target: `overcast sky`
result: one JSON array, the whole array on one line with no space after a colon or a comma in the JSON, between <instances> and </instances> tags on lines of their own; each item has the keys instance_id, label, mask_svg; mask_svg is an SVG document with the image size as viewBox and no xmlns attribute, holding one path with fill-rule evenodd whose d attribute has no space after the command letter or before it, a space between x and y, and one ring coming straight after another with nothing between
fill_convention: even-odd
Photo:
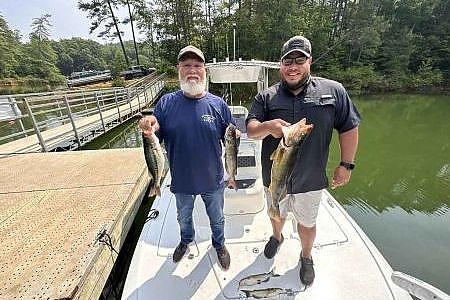
<instances>
[{"instance_id":1,"label":"overcast sky","mask_svg":"<svg viewBox=\"0 0 450 300\"><path fill-rule=\"evenodd\" d=\"M51 14L50 21L53 26L50 31L50 39L57 40L74 37L79 37L87 39L91 39L101 43L108 42L96 37L100 30L96 30L93 34L89 34L90 21L87 17L87 14L77 8L77 0L0 0L0 14L8 23L10 29L17 30L21 33L23 42L27 42L31 30L30 26L34 18L40 17L46 14ZM131 40L132 37L129 25L126 26L122 25L121 30L125 32L124 40ZM128 11L124 10L125 14Z\"/></svg>"}]
</instances>

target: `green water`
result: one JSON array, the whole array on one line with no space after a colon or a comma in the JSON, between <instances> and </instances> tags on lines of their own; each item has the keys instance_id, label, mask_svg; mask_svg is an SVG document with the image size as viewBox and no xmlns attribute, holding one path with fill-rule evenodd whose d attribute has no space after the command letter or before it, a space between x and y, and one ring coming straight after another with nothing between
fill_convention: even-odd
<instances>
[{"instance_id":1,"label":"green water","mask_svg":"<svg viewBox=\"0 0 450 300\"><path fill-rule=\"evenodd\" d=\"M333 191L334 195L371 239L394 269L413 275L445 291L450 294L450 101L450 97L415 96L398 95L355 100L364 120L360 127L360 144L357 156L357 165L349 185L339 190ZM329 165L329 174L338 160L335 141Z\"/></svg>"},{"instance_id":2,"label":"green water","mask_svg":"<svg viewBox=\"0 0 450 300\"><path fill-rule=\"evenodd\" d=\"M349 185L331 192L371 239L394 269L414 276L450 293L450 108L450 96L442 96L390 95L390 96L353 97L363 119L360 129L360 143L356 160L357 165ZM135 121L130 121L93 144L88 145L89 149L131 147L142 146ZM336 135L332 143L328 169L330 176L339 160ZM135 241L129 240L128 247L119 259L125 260L122 264L126 269L131 258ZM143 223L138 220L138 225L132 230L139 231ZM126 270L115 271L126 277ZM114 283L119 290L124 277L118 283ZM148 205L142 209L149 210Z\"/></svg>"}]
</instances>

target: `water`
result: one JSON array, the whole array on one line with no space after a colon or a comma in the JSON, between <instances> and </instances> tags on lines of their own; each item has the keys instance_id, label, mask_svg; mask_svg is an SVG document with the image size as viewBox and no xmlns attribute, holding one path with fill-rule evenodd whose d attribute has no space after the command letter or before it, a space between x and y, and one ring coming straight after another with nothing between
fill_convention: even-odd
<instances>
[{"instance_id":1,"label":"water","mask_svg":"<svg viewBox=\"0 0 450 300\"><path fill-rule=\"evenodd\" d=\"M399 95L382 98L374 97L356 102L364 119L360 127L360 144L357 157L357 167L353 173L351 184L332 193L368 235L394 269L407 273L426 281L450 294L450 135L448 131L450 127L450 97L412 96ZM330 161L338 162L337 151L333 151Z\"/></svg>"},{"instance_id":2,"label":"water","mask_svg":"<svg viewBox=\"0 0 450 300\"><path fill-rule=\"evenodd\" d=\"M450 127L450 96L431 96L392 95L385 96L354 98L363 119L360 129L360 143L356 160L357 166L353 172L350 184L331 192L371 239L394 269L414 276L450 293L450 135L448 131ZM120 267L116 268L111 283L117 291L104 298L115 299L120 295L136 241L150 206L147 202L141 209L124 248L119 257ZM131 147L141 147L141 142L135 121L130 121L84 148L93 149ZM327 172L330 176L339 161L336 134L333 140Z\"/></svg>"}]
</instances>

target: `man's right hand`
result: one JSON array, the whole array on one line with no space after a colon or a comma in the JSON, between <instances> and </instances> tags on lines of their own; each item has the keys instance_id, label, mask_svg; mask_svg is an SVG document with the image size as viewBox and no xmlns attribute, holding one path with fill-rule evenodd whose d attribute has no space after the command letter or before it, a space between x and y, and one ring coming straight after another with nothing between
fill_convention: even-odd
<instances>
[{"instance_id":1,"label":"man's right hand","mask_svg":"<svg viewBox=\"0 0 450 300\"><path fill-rule=\"evenodd\" d=\"M160 128L159 127L157 120L154 116L145 116L140 119L138 125L142 132L145 137L149 137Z\"/></svg>"}]
</instances>

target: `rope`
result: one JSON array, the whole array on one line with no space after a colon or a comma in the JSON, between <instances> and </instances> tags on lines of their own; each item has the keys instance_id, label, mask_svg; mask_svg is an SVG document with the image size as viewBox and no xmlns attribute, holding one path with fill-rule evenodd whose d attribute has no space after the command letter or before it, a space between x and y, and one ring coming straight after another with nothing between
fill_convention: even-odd
<instances>
[{"instance_id":1,"label":"rope","mask_svg":"<svg viewBox=\"0 0 450 300\"><path fill-rule=\"evenodd\" d=\"M97 241L106 245L113 251L118 255L119 255L118 251L113 247L111 238L109 234L107 233L106 229L104 229L97 234Z\"/></svg>"},{"instance_id":2,"label":"rope","mask_svg":"<svg viewBox=\"0 0 450 300\"><path fill-rule=\"evenodd\" d=\"M149 214L145 220L144 223L146 223L150 220L155 219L159 216L159 211L155 209L151 209L149 212Z\"/></svg>"}]
</instances>

